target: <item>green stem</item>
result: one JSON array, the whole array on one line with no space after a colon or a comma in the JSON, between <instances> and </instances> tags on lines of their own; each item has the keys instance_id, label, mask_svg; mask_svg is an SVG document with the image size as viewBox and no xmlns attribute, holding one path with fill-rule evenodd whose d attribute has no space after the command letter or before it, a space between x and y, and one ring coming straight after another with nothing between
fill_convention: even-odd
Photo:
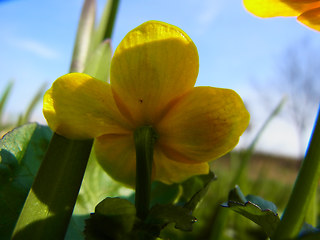
<instances>
[{"instance_id":1,"label":"green stem","mask_svg":"<svg viewBox=\"0 0 320 240\"><path fill-rule=\"evenodd\" d=\"M144 126L135 130L134 134L134 138L136 151L136 182L135 203L137 215L140 219L145 219L148 214L150 202L151 186L152 167L153 159L153 151L154 145L156 138L156 134L152 127L148 126Z\"/></svg>"},{"instance_id":2,"label":"green stem","mask_svg":"<svg viewBox=\"0 0 320 240\"><path fill-rule=\"evenodd\" d=\"M21 239L31 239L35 240L50 239L63 239L66 232L82 180L92 145L93 140L81 141L69 140L61 136L54 134L42 163L23 208L14 231L12 239L16 240Z\"/></svg>"},{"instance_id":3,"label":"green stem","mask_svg":"<svg viewBox=\"0 0 320 240\"><path fill-rule=\"evenodd\" d=\"M297 178L295 184L285 211L283 215L280 223L272 239L289 239L295 237L299 232L303 223L306 213L308 207L318 186L318 181L320 177L320 147L319 149L320 141L320 108L319 106L318 114L314 129L311 138L304 161L303 162Z\"/></svg>"}]
</instances>

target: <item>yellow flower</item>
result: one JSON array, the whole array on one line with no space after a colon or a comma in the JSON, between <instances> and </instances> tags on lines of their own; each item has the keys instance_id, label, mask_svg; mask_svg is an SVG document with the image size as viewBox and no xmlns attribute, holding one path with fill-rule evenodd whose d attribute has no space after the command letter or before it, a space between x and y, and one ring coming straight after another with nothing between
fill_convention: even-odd
<instances>
[{"instance_id":1,"label":"yellow flower","mask_svg":"<svg viewBox=\"0 0 320 240\"><path fill-rule=\"evenodd\" d=\"M257 16L265 18L270 17L278 17L276 16L290 17L297 16L297 20L309 27L318 31L320 31L320 0L243 0L245 6L247 10Z\"/></svg>"},{"instance_id":2,"label":"yellow flower","mask_svg":"<svg viewBox=\"0 0 320 240\"><path fill-rule=\"evenodd\" d=\"M198 73L199 65L197 49L192 41L181 29L163 22L149 21L139 26L127 34L116 50L111 63L110 84L101 81L83 73L71 73L58 78L46 93L44 99L43 113L51 129L59 134L71 139L79 139L94 138L94 150L99 163L111 177L128 185L133 186L135 182L135 152L133 136L134 130L142 126L152 126L157 133L158 137L154 147L154 157L152 173L153 180L158 180L168 184L180 182L194 175L208 173L209 169L208 161L216 159L234 148L249 122L249 115L240 97L232 90L209 87L194 87Z\"/></svg>"}]
</instances>

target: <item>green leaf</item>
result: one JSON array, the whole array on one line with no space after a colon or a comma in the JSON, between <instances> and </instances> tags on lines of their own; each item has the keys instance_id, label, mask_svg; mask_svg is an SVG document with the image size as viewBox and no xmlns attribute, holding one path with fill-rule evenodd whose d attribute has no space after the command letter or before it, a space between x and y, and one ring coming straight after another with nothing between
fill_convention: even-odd
<instances>
[{"instance_id":1,"label":"green leaf","mask_svg":"<svg viewBox=\"0 0 320 240\"><path fill-rule=\"evenodd\" d=\"M91 155L88 163L82 184L74 213L79 214L88 214L94 211L96 205L101 201L107 197L114 197L119 196L124 194L128 195L133 192L133 190L125 187L121 184L111 179L101 167L98 163L95 157Z\"/></svg>"},{"instance_id":2,"label":"green leaf","mask_svg":"<svg viewBox=\"0 0 320 240\"><path fill-rule=\"evenodd\" d=\"M257 224L262 227L265 232L271 237L275 231L280 221L279 217L277 213L277 209L275 205L271 202L265 200L260 197L251 195L244 197L239 187L235 187L237 188L230 190L228 202L223 204L222 207L227 207L240 214L244 216Z\"/></svg>"},{"instance_id":3,"label":"green leaf","mask_svg":"<svg viewBox=\"0 0 320 240\"><path fill-rule=\"evenodd\" d=\"M216 177L213 172L210 171L209 174L196 176L186 181L182 184L183 188L183 194L179 201L179 203L183 202L184 201L188 201L184 204L184 208L185 208L192 212L207 192L208 189L211 182L216 179Z\"/></svg>"},{"instance_id":4,"label":"green leaf","mask_svg":"<svg viewBox=\"0 0 320 240\"><path fill-rule=\"evenodd\" d=\"M262 211L271 211L275 214L277 214L277 209L276 205L272 202L265 200L262 198L258 196L252 195L247 195L246 197L247 201L248 201L260 207Z\"/></svg>"},{"instance_id":5,"label":"green leaf","mask_svg":"<svg viewBox=\"0 0 320 240\"><path fill-rule=\"evenodd\" d=\"M157 204L166 204L173 203L177 198L180 192L180 189L179 184L174 184L168 185L157 181L152 183L151 192L151 204L149 205L153 206Z\"/></svg>"},{"instance_id":6,"label":"green leaf","mask_svg":"<svg viewBox=\"0 0 320 240\"><path fill-rule=\"evenodd\" d=\"M118 198L106 198L96 206L94 215L93 213L90 219L86 221L86 226L85 231L86 239L90 240L101 239L123 239L130 233L133 228L135 222L136 216L136 210L134 205L127 200Z\"/></svg>"},{"instance_id":7,"label":"green leaf","mask_svg":"<svg viewBox=\"0 0 320 240\"><path fill-rule=\"evenodd\" d=\"M125 194L128 195L134 191L125 187L121 184L117 182L110 178L97 162L95 156L91 154L86 170L81 187L77 200L71 221L69 225L67 234L65 239L68 240L79 239L83 239L84 237L83 233L85 225L85 220L90 217L90 213L94 212L95 206L101 201L107 197L107 196L112 197L120 196Z\"/></svg>"},{"instance_id":8,"label":"green leaf","mask_svg":"<svg viewBox=\"0 0 320 240\"><path fill-rule=\"evenodd\" d=\"M238 203L234 204L230 204L229 207L236 212L242 215L251 220L262 227L265 232L266 232L268 236L272 236L274 232L280 221L280 220L277 214L276 216L271 210L263 210L258 206L248 201L247 203L243 205Z\"/></svg>"},{"instance_id":9,"label":"green leaf","mask_svg":"<svg viewBox=\"0 0 320 240\"><path fill-rule=\"evenodd\" d=\"M181 191L180 186L179 184L174 184L168 185L157 181L153 181L151 185L151 196L150 205L151 207L157 204L167 204L172 203L178 198ZM135 198L135 194L134 192L127 198L130 202L134 203Z\"/></svg>"},{"instance_id":10,"label":"green leaf","mask_svg":"<svg viewBox=\"0 0 320 240\"><path fill-rule=\"evenodd\" d=\"M154 239L160 235L161 230L169 224L173 223L177 229L185 231L192 231L193 224L197 221L195 217L191 215L192 212L203 196L206 192L210 182L216 178L212 172L207 175L200 175L183 183L188 190L193 191L191 194L186 192L183 199L186 200L179 203L181 206L174 205L172 204L182 190L180 184L166 185L157 181L153 183L151 193L153 206L150 210L147 217L144 222L137 218L135 219L134 228L125 230L121 230L123 226L118 222L111 218L104 220L97 213L97 208L95 214L88 222L86 230L86 239L93 239L91 240L104 239ZM113 230L105 230L107 225L111 225ZM129 199L134 200L134 194ZM101 226L99 222L105 222ZM119 224L120 227L116 226Z\"/></svg>"},{"instance_id":11,"label":"green leaf","mask_svg":"<svg viewBox=\"0 0 320 240\"><path fill-rule=\"evenodd\" d=\"M306 223L304 223L298 237L293 240L319 240L320 238L320 230L319 228L315 228L311 225Z\"/></svg>"},{"instance_id":12,"label":"green leaf","mask_svg":"<svg viewBox=\"0 0 320 240\"><path fill-rule=\"evenodd\" d=\"M231 190L230 190L228 198L229 201L236 203L240 203L245 204L247 201L246 197L244 195L240 189L239 186L235 186L235 188Z\"/></svg>"},{"instance_id":13,"label":"green leaf","mask_svg":"<svg viewBox=\"0 0 320 240\"><path fill-rule=\"evenodd\" d=\"M77 214L73 214L69 224L67 232L65 237L64 240L80 240L85 239L85 236L83 232L84 230L85 225L85 221L90 217L90 214L83 214L85 215Z\"/></svg>"},{"instance_id":14,"label":"green leaf","mask_svg":"<svg viewBox=\"0 0 320 240\"><path fill-rule=\"evenodd\" d=\"M320 238L320 231L316 231L318 232L313 232L307 233L297 238L297 240L319 240Z\"/></svg>"},{"instance_id":15,"label":"green leaf","mask_svg":"<svg viewBox=\"0 0 320 240\"><path fill-rule=\"evenodd\" d=\"M189 210L188 209L183 207L170 204L164 205L162 205L158 204L151 208L150 212L146 220L146 223L152 225L158 225L161 229L171 223L175 223L175 227L178 229L185 231L192 231L193 225L197 220L194 216L191 215Z\"/></svg>"},{"instance_id":16,"label":"green leaf","mask_svg":"<svg viewBox=\"0 0 320 240\"><path fill-rule=\"evenodd\" d=\"M109 77L111 58L112 53L110 44L110 40L106 40L100 44L93 52L89 57L87 62L86 63L85 68L83 72L100 80L108 82L109 81Z\"/></svg>"},{"instance_id":17,"label":"green leaf","mask_svg":"<svg viewBox=\"0 0 320 240\"><path fill-rule=\"evenodd\" d=\"M52 131L47 127L32 123L33 124L28 124L15 129L6 134L0 141L0 210L1 214L0 223L0 236L4 239L10 239L10 237L23 205L36 174L38 170L52 135Z\"/></svg>"}]
</instances>

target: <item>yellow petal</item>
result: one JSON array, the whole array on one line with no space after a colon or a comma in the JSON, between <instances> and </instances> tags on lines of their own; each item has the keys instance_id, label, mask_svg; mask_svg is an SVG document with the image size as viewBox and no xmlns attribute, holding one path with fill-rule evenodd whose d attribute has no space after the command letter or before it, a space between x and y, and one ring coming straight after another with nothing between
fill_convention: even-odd
<instances>
[{"instance_id":1,"label":"yellow petal","mask_svg":"<svg viewBox=\"0 0 320 240\"><path fill-rule=\"evenodd\" d=\"M105 135L95 139L94 146L94 152L97 159L100 164L105 171L115 180L125 184L130 187L134 187L135 183L136 167L136 157L133 137L131 133L127 135Z\"/></svg>"},{"instance_id":2,"label":"yellow petal","mask_svg":"<svg viewBox=\"0 0 320 240\"><path fill-rule=\"evenodd\" d=\"M297 18L298 20L299 21L305 25L315 30L320 31L320 8L316 8L305 12Z\"/></svg>"},{"instance_id":3,"label":"yellow petal","mask_svg":"<svg viewBox=\"0 0 320 240\"><path fill-rule=\"evenodd\" d=\"M129 187L135 187L136 163L136 157L133 139L133 135L127 134L129 135L105 135L95 139L94 146L94 152L98 161L104 170L115 180L125 184ZM167 157L155 146L152 179L168 184L181 182L194 175L207 174L209 171L209 167L208 163L204 163L192 164L177 162L167 158Z\"/></svg>"},{"instance_id":4,"label":"yellow petal","mask_svg":"<svg viewBox=\"0 0 320 240\"><path fill-rule=\"evenodd\" d=\"M162 153L160 149L155 149L154 159L153 166L153 179L168 184L177 183L182 182L195 175L208 174L209 172L209 166L207 162L203 163L191 164L187 163L179 162L169 159Z\"/></svg>"},{"instance_id":5,"label":"yellow petal","mask_svg":"<svg viewBox=\"0 0 320 240\"><path fill-rule=\"evenodd\" d=\"M234 148L238 142L239 138L247 127L249 122L249 115L240 97L233 90L208 87L197 87L182 97L170 110L162 120L156 127L159 136L158 143L160 147L167 157L174 160L187 163L198 163L213 160L223 155Z\"/></svg>"},{"instance_id":6,"label":"yellow petal","mask_svg":"<svg viewBox=\"0 0 320 240\"><path fill-rule=\"evenodd\" d=\"M171 102L194 87L199 68L198 55L196 47L190 38L180 29L172 25L166 23L155 21L149 21L139 26L127 34L117 48L111 63L111 85L117 104L122 112L137 125L146 125L154 122L158 120Z\"/></svg>"},{"instance_id":7,"label":"yellow petal","mask_svg":"<svg viewBox=\"0 0 320 240\"><path fill-rule=\"evenodd\" d=\"M43 105L43 113L51 129L61 135L73 139L81 139L92 138L109 133L127 133L130 126L121 115L115 104L109 84L93 78L88 75L79 73L72 73L63 76L57 79L49 90L45 93Z\"/></svg>"},{"instance_id":8,"label":"yellow petal","mask_svg":"<svg viewBox=\"0 0 320 240\"><path fill-rule=\"evenodd\" d=\"M320 0L243 0L244 5L247 10L257 16L262 17L273 17L282 16L286 17L291 16L297 16L306 11L313 8L320 7Z\"/></svg>"}]
</instances>

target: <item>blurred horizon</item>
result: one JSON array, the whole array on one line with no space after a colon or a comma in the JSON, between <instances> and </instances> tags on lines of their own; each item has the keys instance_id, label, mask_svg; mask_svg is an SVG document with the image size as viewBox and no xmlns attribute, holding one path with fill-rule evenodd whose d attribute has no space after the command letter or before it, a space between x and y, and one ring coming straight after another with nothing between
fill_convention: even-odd
<instances>
[{"instance_id":1,"label":"blurred horizon","mask_svg":"<svg viewBox=\"0 0 320 240\"><path fill-rule=\"evenodd\" d=\"M287 52L292 52L298 56L298 60L304 60L299 54L310 54L311 64L307 66L307 70L317 63L316 52L320 51L320 36L318 32L308 29L300 24L293 18L280 18L264 19L256 18L245 10L241 1L209 0L200 1L194 0L178 0L174 1L164 0L160 2L139 0L135 1L121 0L112 37L112 46L114 50L126 33L147 20L159 20L178 26L191 37L198 49L200 62L199 76L196 85L230 88L238 92L246 104L251 115L250 129L242 137L238 148L248 146L255 135L265 120L283 97L290 95L284 89L291 90L285 84L283 69L290 65L293 58ZM5 110L7 120L15 118L26 109L29 103L40 87L46 83L48 89L53 81L61 75L68 73L79 19L83 2L74 0L66 1L58 0L45 2L33 0L0 1L0 29L1 33L0 42L0 95L4 90L10 79L14 80L13 90ZM308 116L304 133L300 135L291 119L286 106L282 113L273 120L262 136L256 149L265 152L296 157L301 155L306 148L318 107L309 105L307 111ZM32 120L45 124L39 103L33 114ZM97 0L97 18L99 18L107 1Z\"/></svg>"}]
</instances>

